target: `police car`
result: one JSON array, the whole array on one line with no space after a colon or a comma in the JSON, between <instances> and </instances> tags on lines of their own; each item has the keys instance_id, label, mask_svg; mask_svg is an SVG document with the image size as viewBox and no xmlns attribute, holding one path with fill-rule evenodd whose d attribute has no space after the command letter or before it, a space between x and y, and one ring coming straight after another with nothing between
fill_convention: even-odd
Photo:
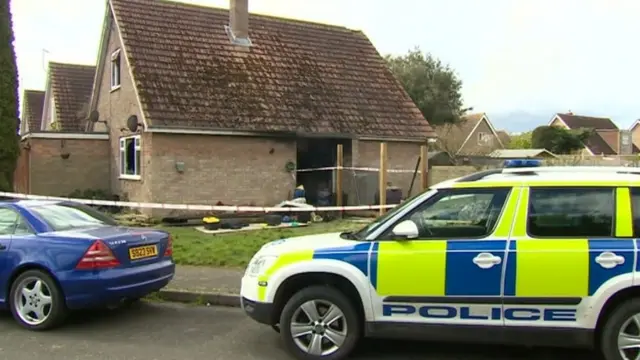
<instances>
[{"instance_id":1,"label":"police car","mask_svg":"<svg viewBox=\"0 0 640 360\"><path fill-rule=\"evenodd\" d=\"M279 240L266 244L253 257L242 280L241 300L244 311L258 322L270 325L280 332L289 351L299 359L345 359L361 337L417 339L448 341L597 348L607 360L631 360L640 357L640 264L638 257L640 230L640 169L625 167L544 167L536 160L511 160L501 169L488 170L441 183L394 208L359 231L306 236Z\"/></svg>"}]
</instances>

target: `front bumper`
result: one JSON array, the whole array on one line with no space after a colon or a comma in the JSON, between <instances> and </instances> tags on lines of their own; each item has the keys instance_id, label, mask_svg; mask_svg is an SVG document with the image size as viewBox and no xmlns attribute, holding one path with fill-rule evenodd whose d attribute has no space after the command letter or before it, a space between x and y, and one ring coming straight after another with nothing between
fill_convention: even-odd
<instances>
[{"instance_id":1,"label":"front bumper","mask_svg":"<svg viewBox=\"0 0 640 360\"><path fill-rule=\"evenodd\" d=\"M273 304L269 303L263 303L250 300L242 296L241 303L242 307L246 314L254 320L259 323L269 325L273 325L277 323L277 319L273 319Z\"/></svg>"}]
</instances>

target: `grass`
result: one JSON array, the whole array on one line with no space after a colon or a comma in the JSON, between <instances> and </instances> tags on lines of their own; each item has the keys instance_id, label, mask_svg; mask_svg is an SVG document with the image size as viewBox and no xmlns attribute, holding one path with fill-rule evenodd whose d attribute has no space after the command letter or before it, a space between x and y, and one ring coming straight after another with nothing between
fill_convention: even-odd
<instances>
[{"instance_id":1,"label":"grass","mask_svg":"<svg viewBox=\"0 0 640 360\"><path fill-rule=\"evenodd\" d=\"M354 230L361 228L365 224L349 221L332 221L334 222L311 224L306 227L269 229L212 235L200 232L191 227L162 227L173 235L174 261L181 265L190 265L220 267L245 267L257 250L266 243L277 239L321 233Z\"/></svg>"}]
</instances>

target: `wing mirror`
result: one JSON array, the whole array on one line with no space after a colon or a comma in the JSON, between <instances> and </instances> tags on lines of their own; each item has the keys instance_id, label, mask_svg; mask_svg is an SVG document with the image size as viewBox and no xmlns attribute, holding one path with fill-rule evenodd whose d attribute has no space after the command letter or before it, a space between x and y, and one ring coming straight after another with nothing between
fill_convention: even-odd
<instances>
[{"instance_id":1,"label":"wing mirror","mask_svg":"<svg viewBox=\"0 0 640 360\"><path fill-rule=\"evenodd\" d=\"M396 225L393 229L392 232L394 239L414 239L419 237L419 231L416 223L411 220L405 220Z\"/></svg>"}]
</instances>

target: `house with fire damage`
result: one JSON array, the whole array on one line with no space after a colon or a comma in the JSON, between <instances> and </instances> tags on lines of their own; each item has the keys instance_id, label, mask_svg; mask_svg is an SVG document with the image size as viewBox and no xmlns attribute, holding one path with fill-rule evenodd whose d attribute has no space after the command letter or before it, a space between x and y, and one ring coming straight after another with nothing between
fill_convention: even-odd
<instances>
[{"instance_id":1,"label":"house with fire damage","mask_svg":"<svg viewBox=\"0 0 640 360\"><path fill-rule=\"evenodd\" d=\"M289 198L297 184L303 183L309 193L323 187L335 187L331 171L296 173L296 169L335 166L337 144L343 144L344 166L379 167L380 142L387 142L389 168L414 169L421 147L436 134L387 67L383 58L363 32L348 28L248 13L248 0L231 0L230 10L159 0L110 0L106 12L86 130L88 134L105 132L109 134L109 177L111 191L133 201L169 203L210 203L272 205ZM346 203L364 203L373 201L373 193L363 199L356 195L357 176L345 176L344 191L348 197ZM411 174L390 174L389 180L407 190L411 181Z\"/></svg>"},{"instance_id":2,"label":"house with fire damage","mask_svg":"<svg viewBox=\"0 0 640 360\"><path fill-rule=\"evenodd\" d=\"M568 113L556 113L548 124L550 126L558 126L570 130L580 130L578 129L592 130L592 133L584 144L583 154L588 156L597 155L631 155L639 152L638 147L633 144L631 132L626 130L620 130L610 118L577 115L570 112Z\"/></svg>"}]
</instances>

